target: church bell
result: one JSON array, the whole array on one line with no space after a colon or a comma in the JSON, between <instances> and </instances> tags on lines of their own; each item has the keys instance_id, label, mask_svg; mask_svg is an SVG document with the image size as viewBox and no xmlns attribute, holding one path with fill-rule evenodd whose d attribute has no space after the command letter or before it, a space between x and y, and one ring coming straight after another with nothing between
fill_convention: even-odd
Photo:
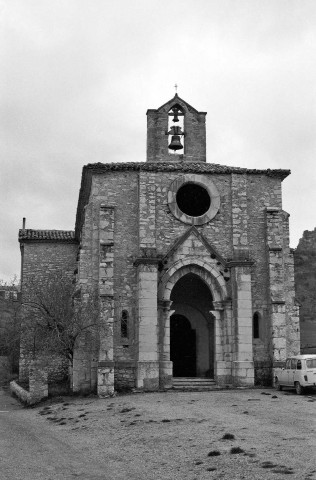
<instances>
[{"instance_id":1,"label":"church bell","mask_svg":"<svg viewBox=\"0 0 316 480\"><path fill-rule=\"evenodd\" d=\"M167 133L170 133L172 135L170 144L169 144L168 148L175 151L183 148L183 146L181 143L180 136L183 135L182 130L181 132L181 127L172 126L170 132Z\"/></svg>"},{"instance_id":2,"label":"church bell","mask_svg":"<svg viewBox=\"0 0 316 480\"><path fill-rule=\"evenodd\" d=\"M172 109L173 113L173 122L179 122L178 111L177 107Z\"/></svg>"},{"instance_id":3,"label":"church bell","mask_svg":"<svg viewBox=\"0 0 316 480\"><path fill-rule=\"evenodd\" d=\"M171 139L171 141L168 147L170 149L175 151L178 150L182 149L183 147L180 140L180 136L178 135L173 135Z\"/></svg>"}]
</instances>

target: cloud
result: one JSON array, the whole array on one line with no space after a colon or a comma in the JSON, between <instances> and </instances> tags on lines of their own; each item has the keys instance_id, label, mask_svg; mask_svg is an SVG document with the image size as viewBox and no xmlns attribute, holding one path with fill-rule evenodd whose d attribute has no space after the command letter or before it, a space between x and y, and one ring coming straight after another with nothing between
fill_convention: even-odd
<instances>
[{"instance_id":1,"label":"cloud","mask_svg":"<svg viewBox=\"0 0 316 480\"><path fill-rule=\"evenodd\" d=\"M22 217L26 215L28 228L73 228L82 166L86 163L116 161L145 161L146 139L146 109L158 107L174 95L174 82L179 83L179 95L198 109L207 112L207 152L209 162L257 168L291 168L294 172L284 183L284 207L291 212L292 245L296 245L303 230L315 228L315 218L312 206L316 202L314 187L316 71L316 5L314 1L213 0L186 1L124 0L66 0L11 0L1 5L6 20L3 27L6 48L1 53L2 72L1 122L3 135L1 143L1 185L2 221L6 228L1 234L2 253L0 277L10 276L19 270L17 233Z\"/></svg>"}]
</instances>

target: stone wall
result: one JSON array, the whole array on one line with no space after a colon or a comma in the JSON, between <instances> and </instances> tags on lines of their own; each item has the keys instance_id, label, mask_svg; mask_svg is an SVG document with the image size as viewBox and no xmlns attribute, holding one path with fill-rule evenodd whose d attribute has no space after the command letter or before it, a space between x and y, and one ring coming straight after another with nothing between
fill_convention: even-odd
<instances>
[{"instance_id":1,"label":"stone wall","mask_svg":"<svg viewBox=\"0 0 316 480\"><path fill-rule=\"evenodd\" d=\"M48 379L47 368L42 361L29 361L29 380L28 384L29 386L28 391L22 387L15 381L10 382L10 390L12 394L18 397L21 402L29 406L37 404L48 396Z\"/></svg>"},{"instance_id":2,"label":"stone wall","mask_svg":"<svg viewBox=\"0 0 316 480\"><path fill-rule=\"evenodd\" d=\"M62 265L69 274L76 270L76 281L84 296L97 290L101 303L101 326L99 344L92 338L82 338L75 355L74 382L78 389L92 390L98 384L98 389L105 395L112 393L113 383L119 387L146 386L150 389L156 388L159 380L159 362L162 346L158 344L159 319L157 299L157 283L169 267L168 262L184 261L192 253L203 261L206 254L210 267L213 261L217 275L225 275L220 269L228 261L232 275L223 280L226 301L230 301L230 306L218 306L217 331L227 327L227 336L234 345L227 347L225 337L217 338L221 345L221 362L227 381L234 370L243 382L253 383L253 360L255 364L257 378L266 374L265 370L278 350L280 359L289 351L295 351L297 340L296 324L297 320L293 292L293 260L288 245L288 218L281 205L281 179L279 175L248 173L236 169L229 173L208 173L206 166L193 166L186 170L186 178L190 179L190 173L198 181L200 171L215 184L220 196L220 210L211 221L196 227L196 238L189 237L178 252L178 241L189 232L191 225L175 218L169 208L168 195L172 183L183 173L181 164L169 169L161 163L153 164L147 162L146 166L120 168L104 171L99 167L90 175L89 192L83 195L85 205L79 202L81 212L78 218L83 219L78 256L76 245L53 243L26 243L23 247L23 269L22 290L31 275L38 274L39 281L48 273ZM253 340L252 321L254 312L260 313L260 337ZM123 311L128 313L128 335L122 335L121 323ZM138 360L138 377L135 376L135 364ZM217 252L212 256L206 244ZM170 373L166 358L166 375Z\"/></svg>"},{"instance_id":3,"label":"stone wall","mask_svg":"<svg viewBox=\"0 0 316 480\"><path fill-rule=\"evenodd\" d=\"M300 305L300 318L301 340L301 353L316 353L316 228L312 231L304 231L303 236L300 240L298 245L294 253L295 282L296 290L296 297Z\"/></svg>"},{"instance_id":4,"label":"stone wall","mask_svg":"<svg viewBox=\"0 0 316 480\"><path fill-rule=\"evenodd\" d=\"M134 259L140 256L164 256L187 230L189 226L174 218L169 208L167 194L171 184L178 176L178 172L146 172L125 171L94 175L92 182L90 202L86 209L86 222L83 235L90 236L89 259L84 263L88 266L94 264L93 271L97 272L100 239L98 234L97 215L102 203L115 206L114 243L113 247L114 261L113 283L114 299L114 360L130 361L135 359L135 346L138 335L137 300L138 291ZM276 228L275 236L280 229L282 239L285 231L285 239L280 248L283 272L280 287L288 290L290 296L282 300L292 303L293 291L292 279L287 280L291 265L291 255L288 248L287 227L287 218L282 212L280 178L263 175L220 175L212 174L211 177L220 193L221 203L220 211L212 221L198 228L222 257L228 259L250 259L255 263L251 268L251 295L253 308L248 320L251 329L252 316L255 311L259 312L261 320L260 338L253 341L253 352L259 376L266 376L265 367L271 360L271 299L269 291L272 279L268 268L266 243L267 241L266 208L274 208L281 213L269 234ZM120 337L120 313L125 308L129 313L130 327L128 345L123 346ZM290 311L285 314L285 323L290 322L290 317L293 312L293 304ZM87 282L97 281L97 274Z\"/></svg>"},{"instance_id":5,"label":"stone wall","mask_svg":"<svg viewBox=\"0 0 316 480\"><path fill-rule=\"evenodd\" d=\"M21 286L22 306L21 311L22 325L26 314L26 308L25 304L29 299L31 286L43 284L52 274L61 272L66 275L72 280L76 266L76 259L78 247L77 242L70 243L56 242L51 243L47 242L31 242L21 242L22 260L22 279ZM62 381L68 373L68 366L67 361L59 358L54 358L50 363L48 370L48 378L49 382ZM32 358L30 354L23 349L23 326L22 328L21 348L19 366L19 376L20 380L27 380L29 376L29 364Z\"/></svg>"},{"instance_id":6,"label":"stone wall","mask_svg":"<svg viewBox=\"0 0 316 480\"><path fill-rule=\"evenodd\" d=\"M72 279L76 265L76 258L78 247L77 242L69 243L56 242L52 243L45 242L41 243L37 242L27 242L21 243L22 255L22 282L21 289L22 295L26 294L30 278L36 278L39 283L44 280L52 273L61 271L68 274Z\"/></svg>"},{"instance_id":7,"label":"stone wall","mask_svg":"<svg viewBox=\"0 0 316 480\"><path fill-rule=\"evenodd\" d=\"M121 361L123 362L115 362L115 367L114 382L115 390L119 391L130 390L134 388L135 386L136 371L135 362L131 361L125 361L127 362Z\"/></svg>"}]
</instances>

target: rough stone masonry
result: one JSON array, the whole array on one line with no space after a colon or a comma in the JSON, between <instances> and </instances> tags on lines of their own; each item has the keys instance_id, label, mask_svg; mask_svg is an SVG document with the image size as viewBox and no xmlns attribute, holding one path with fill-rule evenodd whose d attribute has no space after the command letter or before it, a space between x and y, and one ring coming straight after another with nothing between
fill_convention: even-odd
<instances>
[{"instance_id":1,"label":"rough stone masonry","mask_svg":"<svg viewBox=\"0 0 316 480\"><path fill-rule=\"evenodd\" d=\"M78 343L74 361L73 388L78 391L97 389L99 396L110 395L115 389L136 388L150 391L171 388L175 377L192 377L213 378L218 385L248 386L271 381L273 368L289 355L299 353L300 340L298 307L295 303L293 253L289 247L288 214L282 210L282 181L290 174L289 170L256 170L206 163L205 112L199 112L177 95L158 109L150 109L147 113L147 161L136 163L99 163L84 166L78 204L75 232L20 229L19 237L22 253L22 296L27 294L29 278L36 273L40 279L52 269L63 269L73 276L80 292L97 291L101 306L98 351L93 351L88 339L81 339Z\"/></svg>"}]
</instances>

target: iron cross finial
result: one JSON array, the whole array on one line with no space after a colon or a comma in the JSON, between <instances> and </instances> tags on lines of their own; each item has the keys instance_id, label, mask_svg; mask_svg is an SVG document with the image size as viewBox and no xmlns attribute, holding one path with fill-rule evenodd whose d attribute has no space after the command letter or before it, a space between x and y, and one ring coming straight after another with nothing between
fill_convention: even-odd
<instances>
[{"instance_id":1,"label":"iron cross finial","mask_svg":"<svg viewBox=\"0 0 316 480\"><path fill-rule=\"evenodd\" d=\"M177 94L177 90L178 86L175 82L174 89L175 87L175 91Z\"/></svg>"}]
</instances>

